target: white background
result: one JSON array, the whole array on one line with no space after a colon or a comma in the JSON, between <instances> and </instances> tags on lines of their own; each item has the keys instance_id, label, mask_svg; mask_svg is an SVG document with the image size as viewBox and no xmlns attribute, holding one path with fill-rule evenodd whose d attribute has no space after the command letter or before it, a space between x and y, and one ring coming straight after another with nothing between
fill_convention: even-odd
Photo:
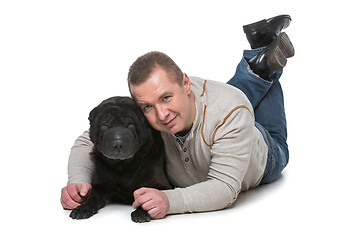
<instances>
[{"instance_id":1,"label":"white background","mask_svg":"<svg viewBox=\"0 0 360 240\"><path fill-rule=\"evenodd\" d=\"M1 239L35 238L40 239L104 239L108 238L185 239L285 239L359 239L359 177L359 92L359 21L356 1L247 1L130 1L59 1L14 1L0 1L0 98L1 114L0 121L1 171L0 175L1 193ZM163 51L173 58L187 75L225 82L231 78L242 55L242 50L249 47L242 29L242 25L285 13L290 14L293 20L287 32L295 47L295 57L289 60L281 80L283 86L288 122L288 140L290 151L290 162L281 179L272 184L242 193L233 208L215 212L169 216L162 220L144 224L135 224L130 221L131 206L112 205L105 208L89 220L75 221L68 217L69 212L62 209L60 203L60 191L67 181L67 160L73 142L88 126L88 113L103 99L117 95L128 95L126 80L128 68L137 57L151 50Z\"/></svg>"}]
</instances>

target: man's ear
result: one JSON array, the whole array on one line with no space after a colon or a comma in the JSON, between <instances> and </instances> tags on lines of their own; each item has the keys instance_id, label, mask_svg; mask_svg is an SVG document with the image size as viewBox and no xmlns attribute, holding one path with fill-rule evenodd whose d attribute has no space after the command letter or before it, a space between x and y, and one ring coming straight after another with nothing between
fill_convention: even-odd
<instances>
[{"instance_id":1,"label":"man's ear","mask_svg":"<svg viewBox=\"0 0 360 240\"><path fill-rule=\"evenodd\" d=\"M192 93L191 92L191 85L190 80L186 73L183 73L183 86L184 86L187 93L188 94Z\"/></svg>"}]
</instances>

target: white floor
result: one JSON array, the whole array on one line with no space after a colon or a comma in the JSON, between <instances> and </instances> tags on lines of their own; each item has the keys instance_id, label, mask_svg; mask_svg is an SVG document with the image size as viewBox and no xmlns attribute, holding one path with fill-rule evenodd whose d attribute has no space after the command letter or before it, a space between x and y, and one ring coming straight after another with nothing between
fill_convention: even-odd
<instances>
[{"instance_id":1,"label":"white floor","mask_svg":"<svg viewBox=\"0 0 360 240\"><path fill-rule=\"evenodd\" d=\"M357 8L351 0L332 3L321 1L299 1L295 3L279 0L254 2L224 1L217 3L210 1L146 1L126 3L115 1L35 1L1 1L0 6L0 101L1 117L0 144L2 153L0 178L1 194L1 224L0 239L15 239L35 237L39 239L100 239L110 238L183 239L325 239L359 239L359 167L359 100L358 87L359 78ZM172 57L187 74L224 82L232 77L243 50L248 47L241 25L287 12L294 19L286 31L292 40L296 51L295 57L289 60L281 80L284 92L288 123L290 162L279 181L241 194L234 206L222 211L168 216L164 219L145 224L133 224L130 219L131 206L109 205L89 220L75 221L68 217L69 212L60 207L60 190L66 183L68 154L75 138L88 128L87 116L90 110L105 98L116 95L128 95L126 79L129 66L140 55L152 50L164 51Z\"/></svg>"}]
</instances>

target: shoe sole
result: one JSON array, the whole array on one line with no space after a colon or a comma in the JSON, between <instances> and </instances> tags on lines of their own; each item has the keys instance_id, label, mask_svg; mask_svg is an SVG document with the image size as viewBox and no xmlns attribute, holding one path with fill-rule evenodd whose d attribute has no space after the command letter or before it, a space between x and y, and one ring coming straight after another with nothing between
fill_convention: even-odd
<instances>
[{"instance_id":1,"label":"shoe sole","mask_svg":"<svg viewBox=\"0 0 360 240\"><path fill-rule=\"evenodd\" d=\"M286 33L282 32L283 33L280 33L276 40L276 45L269 58L270 64L275 71L279 70L285 67L287 62L287 58L293 57L295 53L293 45L290 40Z\"/></svg>"},{"instance_id":2,"label":"shoe sole","mask_svg":"<svg viewBox=\"0 0 360 240\"><path fill-rule=\"evenodd\" d=\"M269 24L273 24L275 22L284 18L287 18L289 21L284 25L282 29L283 29L287 28L290 24L291 20L291 17L288 15L280 15L269 19L265 19L251 24L245 25L243 26L243 30L246 34L250 33L254 31L257 31L268 26Z\"/></svg>"}]
</instances>

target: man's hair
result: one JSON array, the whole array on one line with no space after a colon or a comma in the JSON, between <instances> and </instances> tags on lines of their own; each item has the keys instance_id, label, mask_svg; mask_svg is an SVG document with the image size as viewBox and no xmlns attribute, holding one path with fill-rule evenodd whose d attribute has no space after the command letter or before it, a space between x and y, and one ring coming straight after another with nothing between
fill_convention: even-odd
<instances>
[{"instance_id":1,"label":"man's hair","mask_svg":"<svg viewBox=\"0 0 360 240\"><path fill-rule=\"evenodd\" d=\"M139 57L131 66L129 70L128 77L128 82L130 93L130 85L138 85L143 83L149 78L153 71L159 68L163 69L168 75L169 79L178 83L181 87L183 78L183 74L181 70L178 66L170 57L163 53L157 51L153 51Z\"/></svg>"}]
</instances>

